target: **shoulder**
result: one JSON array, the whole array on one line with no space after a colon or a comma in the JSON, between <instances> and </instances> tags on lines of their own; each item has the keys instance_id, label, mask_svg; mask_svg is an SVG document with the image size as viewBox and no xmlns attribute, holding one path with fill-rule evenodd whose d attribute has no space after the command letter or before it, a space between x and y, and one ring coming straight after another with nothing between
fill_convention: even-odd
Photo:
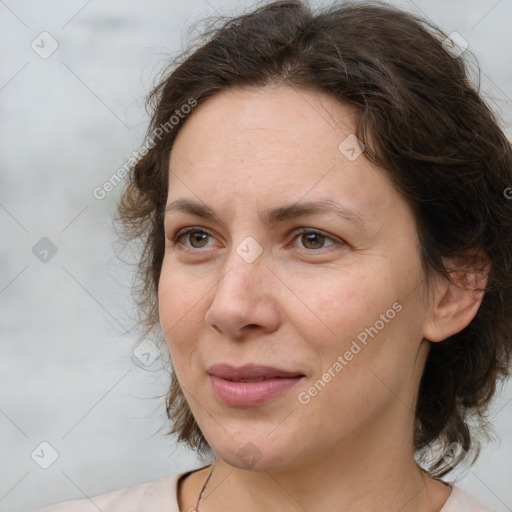
<instances>
[{"instance_id":1,"label":"shoulder","mask_svg":"<svg viewBox=\"0 0 512 512\"><path fill-rule=\"evenodd\" d=\"M151 508L152 512L178 512L176 493L176 487L177 481L181 474L176 474L151 482L132 486L89 498L68 501L38 509L30 512L96 512L100 511L105 512L137 512Z\"/></svg>"},{"instance_id":2,"label":"shoulder","mask_svg":"<svg viewBox=\"0 0 512 512\"><path fill-rule=\"evenodd\" d=\"M492 512L490 509L484 506L474 499L471 495L467 493L460 487L452 484L452 491L448 499L440 512Z\"/></svg>"}]
</instances>

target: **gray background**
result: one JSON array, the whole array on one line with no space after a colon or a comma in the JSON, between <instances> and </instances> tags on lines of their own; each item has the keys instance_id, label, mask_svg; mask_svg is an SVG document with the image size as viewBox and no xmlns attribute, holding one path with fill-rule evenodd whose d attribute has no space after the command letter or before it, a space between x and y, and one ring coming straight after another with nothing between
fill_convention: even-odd
<instances>
[{"instance_id":1,"label":"gray background","mask_svg":"<svg viewBox=\"0 0 512 512\"><path fill-rule=\"evenodd\" d=\"M0 0L0 224L1 228L0 305L0 511L26 511L52 503L91 496L201 466L194 455L177 446L173 438L164 435L167 427L163 404L169 378L158 359L151 365L140 364L131 351L141 338L134 328L136 317L130 293L134 257L125 253L120 261L111 220L121 184L100 201L91 194L119 169L142 142L147 120L142 103L163 64L186 44L188 27L208 15L240 13L254 2L202 0L177 1L93 0L61 1L39 0ZM392 2L430 18L448 33L456 31L463 35L482 68L482 87L489 102L509 127L512 119L512 67L510 63L512 0L489 1L477 0L418 0ZM498 512L512 511L512 390L509 385L499 396L491 412L498 438L486 446L476 466L460 475L460 485ZM37 36L47 30L60 46L53 54L44 59L30 46L34 39L40 53L51 49L51 41ZM49 443L59 455L47 469L40 466L52 462L52 450L41 442ZM53 255L47 241L38 242L46 236L58 251Z\"/></svg>"}]
</instances>

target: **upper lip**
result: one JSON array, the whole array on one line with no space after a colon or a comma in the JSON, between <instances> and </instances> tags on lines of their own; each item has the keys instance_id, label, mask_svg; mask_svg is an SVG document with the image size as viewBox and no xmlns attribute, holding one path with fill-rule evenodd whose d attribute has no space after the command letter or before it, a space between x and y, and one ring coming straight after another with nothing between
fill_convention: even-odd
<instances>
[{"instance_id":1,"label":"upper lip","mask_svg":"<svg viewBox=\"0 0 512 512\"><path fill-rule=\"evenodd\" d=\"M219 377L230 380L235 379L251 379L262 378L285 377L293 377L304 376L302 373L294 371L289 371L274 367L258 365L248 364L236 367L226 363L219 363L211 366L207 369L207 373L213 376Z\"/></svg>"}]
</instances>

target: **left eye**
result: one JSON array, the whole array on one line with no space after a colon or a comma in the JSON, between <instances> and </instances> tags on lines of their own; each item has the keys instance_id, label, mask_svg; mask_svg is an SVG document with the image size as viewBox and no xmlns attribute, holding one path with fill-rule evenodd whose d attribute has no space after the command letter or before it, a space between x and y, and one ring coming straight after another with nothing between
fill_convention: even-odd
<instances>
[{"instance_id":1,"label":"left eye","mask_svg":"<svg viewBox=\"0 0 512 512\"><path fill-rule=\"evenodd\" d=\"M323 244L327 241L331 241L331 245L335 245L336 243L332 238L327 236L322 233L316 231L310 230L303 230L299 232L294 240L300 240L307 250L314 250L321 249L327 246Z\"/></svg>"}]
</instances>

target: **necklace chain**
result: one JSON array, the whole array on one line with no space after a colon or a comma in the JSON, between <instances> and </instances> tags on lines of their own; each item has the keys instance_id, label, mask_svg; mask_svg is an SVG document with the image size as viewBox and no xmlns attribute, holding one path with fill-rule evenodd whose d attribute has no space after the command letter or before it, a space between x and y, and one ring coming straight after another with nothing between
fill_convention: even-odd
<instances>
[{"instance_id":1,"label":"necklace chain","mask_svg":"<svg viewBox=\"0 0 512 512\"><path fill-rule=\"evenodd\" d=\"M199 512L199 506L201 501L203 497L203 495L206 489L213 472L215 462L215 458L212 465L212 468L205 482L199 495L198 499L194 512Z\"/></svg>"}]
</instances>

